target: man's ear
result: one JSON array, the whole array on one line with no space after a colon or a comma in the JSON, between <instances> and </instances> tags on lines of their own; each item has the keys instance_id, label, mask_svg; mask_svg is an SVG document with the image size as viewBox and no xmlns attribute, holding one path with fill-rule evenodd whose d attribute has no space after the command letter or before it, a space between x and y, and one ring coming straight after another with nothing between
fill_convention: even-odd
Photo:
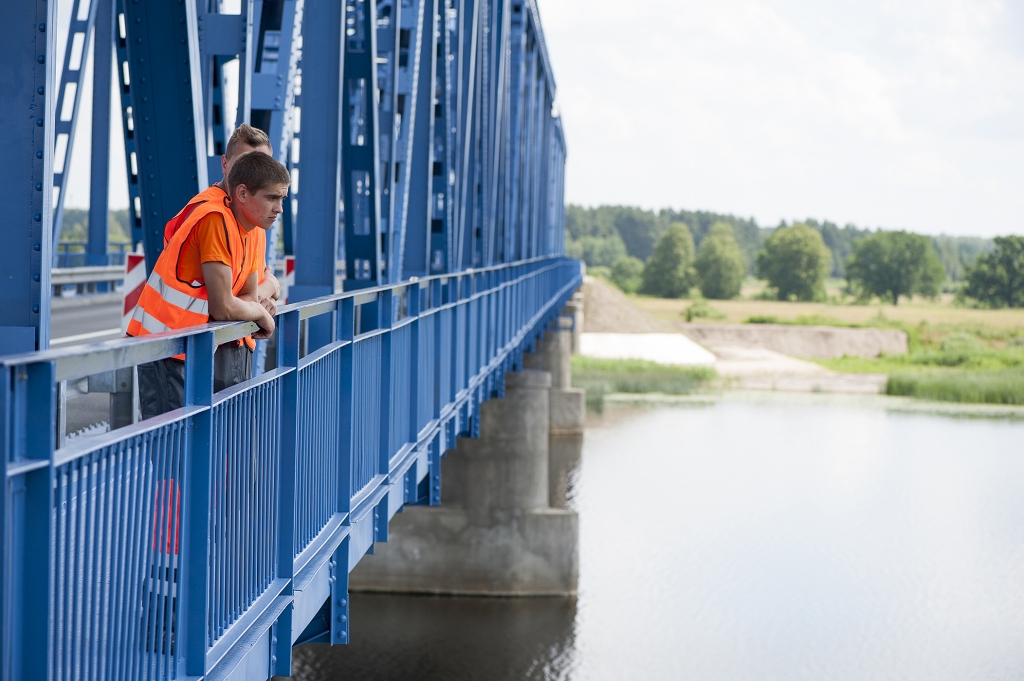
<instances>
[{"instance_id":1,"label":"man's ear","mask_svg":"<svg viewBox=\"0 0 1024 681\"><path fill-rule=\"evenodd\" d=\"M226 180L227 174L227 170L228 160L226 154L224 154L221 159L222 173L224 179Z\"/></svg>"}]
</instances>

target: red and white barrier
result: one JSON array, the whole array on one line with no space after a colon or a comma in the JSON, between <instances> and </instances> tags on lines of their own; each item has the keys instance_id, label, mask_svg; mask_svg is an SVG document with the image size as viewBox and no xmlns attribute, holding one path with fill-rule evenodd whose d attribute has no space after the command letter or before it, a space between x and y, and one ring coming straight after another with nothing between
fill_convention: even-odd
<instances>
[{"instance_id":1,"label":"red and white barrier","mask_svg":"<svg viewBox=\"0 0 1024 681\"><path fill-rule=\"evenodd\" d=\"M121 328L122 332L126 332L128 324L146 283L146 272L144 254L126 254L125 275L123 282L123 302Z\"/></svg>"},{"instance_id":2,"label":"red and white barrier","mask_svg":"<svg viewBox=\"0 0 1024 681\"><path fill-rule=\"evenodd\" d=\"M286 304L288 301L288 292L291 286L293 286L295 282L295 255L286 255L284 258L284 265L285 269L284 276L281 282L282 290L282 298Z\"/></svg>"}]
</instances>

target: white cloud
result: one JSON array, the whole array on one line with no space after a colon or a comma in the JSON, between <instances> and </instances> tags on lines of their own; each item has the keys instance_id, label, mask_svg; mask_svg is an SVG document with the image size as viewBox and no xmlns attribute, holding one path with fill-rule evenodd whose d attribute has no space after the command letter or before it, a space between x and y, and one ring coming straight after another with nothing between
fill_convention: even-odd
<instances>
[{"instance_id":1,"label":"white cloud","mask_svg":"<svg viewBox=\"0 0 1024 681\"><path fill-rule=\"evenodd\" d=\"M870 0L860 3L825 3L806 0L635 0L629 4L602 0L541 0L541 9L569 146L567 200L587 204L618 202L653 207L674 206L753 215L763 223L812 216L867 225L964 234L1024 232L1024 192L1014 190L1024 182L1024 59L1018 44L1019 11L998 0Z\"/></svg>"}]
</instances>

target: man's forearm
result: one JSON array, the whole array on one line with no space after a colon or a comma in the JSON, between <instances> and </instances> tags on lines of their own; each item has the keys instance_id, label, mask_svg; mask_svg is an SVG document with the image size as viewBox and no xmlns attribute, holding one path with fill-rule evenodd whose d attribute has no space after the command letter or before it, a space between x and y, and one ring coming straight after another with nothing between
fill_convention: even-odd
<instances>
[{"instance_id":1,"label":"man's forearm","mask_svg":"<svg viewBox=\"0 0 1024 681\"><path fill-rule=\"evenodd\" d=\"M262 320L267 313L261 305L255 302L232 296L215 310L211 309L211 316L218 321L249 321L258 322Z\"/></svg>"}]
</instances>

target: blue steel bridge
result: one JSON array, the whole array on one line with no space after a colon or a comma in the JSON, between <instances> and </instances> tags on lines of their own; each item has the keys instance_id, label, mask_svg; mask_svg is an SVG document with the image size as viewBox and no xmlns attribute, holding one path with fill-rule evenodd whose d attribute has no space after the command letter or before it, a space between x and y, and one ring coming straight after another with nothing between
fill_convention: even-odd
<instances>
[{"instance_id":1,"label":"blue steel bridge","mask_svg":"<svg viewBox=\"0 0 1024 681\"><path fill-rule=\"evenodd\" d=\"M0 674L5 679L259 679L291 673L291 647L309 642L344 644L349 640L348 575L363 555L388 538L388 522L404 505L440 503L440 459L458 437L478 435L480 403L503 394L505 372L516 370L581 282L581 263L563 257L563 177L565 145L537 9L534 0L241 0L239 13L225 13L211 0L25 0L7 4L0 28L0 183L7 197L0 262L4 304L0 311L0 438L6 469L0 517L3 562L0 599ZM265 129L296 180L287 209L269 239L268 262L294 255L296 274L289 305L280 308L271 357L250 380L217 394L212 391L213 348L254 331L252 323L217 323L173 333L50 349L51 299L63 216L75 141L91 140L89 225L83 265L110 265L109 223L110 123L119 116L125 153L131 243L144 250L149 268L161 250L163 225L187 200L219 177L224 142L235 124L246 121ZM186 352L186 407L143 422L133 418L108 431L66 437L69 396L74 385L132 382L132 366ZM77 128L89 69L92 73L91 131Z\"/></svg>"}]
</instances>

